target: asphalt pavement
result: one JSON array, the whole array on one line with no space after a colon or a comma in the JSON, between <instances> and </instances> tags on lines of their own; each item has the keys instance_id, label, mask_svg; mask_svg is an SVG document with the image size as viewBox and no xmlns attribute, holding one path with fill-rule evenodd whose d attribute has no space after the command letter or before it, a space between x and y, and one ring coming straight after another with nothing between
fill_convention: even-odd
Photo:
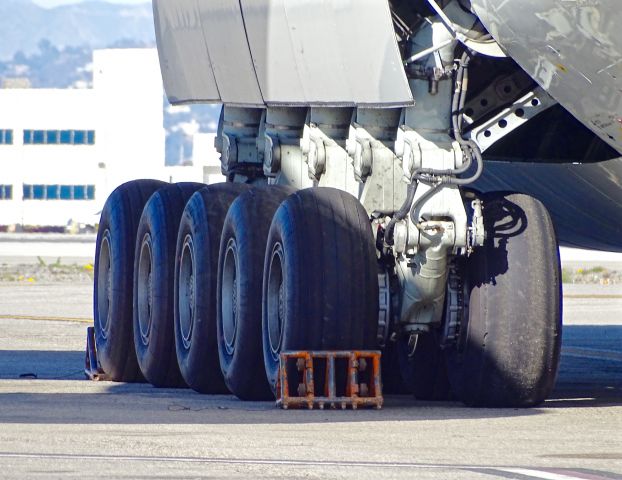
<instances>
[{"instance_id":1,"label":"asphalt pavement","mask_svg":"<svg viewBox=\"0 0 622 480\"><path fill-rule=\"evenodd\" d=\"M203 396L186 389L157 389L148 385L85 381L83 374L85 331L91 320L91 283L86 282L35 284L20 282L0 282L0 478L305 478L410 478L459 479L500 478L569 480L622 478L622 287L576 286L566 287L564 342L560 374L554 394L543 406L531 409L472 409L455 402L418 402L407 396L388 396L383 410L335 411L282 411L271 402L243 402L230 395Z\"/></svg>"}]
</instances>

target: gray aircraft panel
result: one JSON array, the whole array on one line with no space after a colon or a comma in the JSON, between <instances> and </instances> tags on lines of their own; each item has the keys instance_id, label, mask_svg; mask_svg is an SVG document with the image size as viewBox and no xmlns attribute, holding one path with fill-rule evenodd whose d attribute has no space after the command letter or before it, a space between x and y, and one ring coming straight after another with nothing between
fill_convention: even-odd
<instances>
[{"instance_id":1,"label":"gray aircraft panel","mask_svg":"<svg viewBox=\"0 0 622 480\"><path fill-rule=\"evenodd\" d=\"M251 52L264 100L269 105L372 105L383 106L412 104L412 97L403 68L392 25L387 0L241 0L242 9Z\"/></svg>"},{"instance_id":2,"label":"gray aircraft panel","mask_svg":"<svg viewBox=\"0 0 622 480\"><path fill-rule=\"evenodd\" d=\"M512 162L495 162L487 161L481 178L473 187L481 191L513 191L530 194L541 200L550 212L560 244L566 246L622 252L622 158L591 164L547 164Z\"/></svg>"},{"instance_id":3,"label":"gray aircraft panel","mask_svg":"<svg viewBox=\"0 0 622 480\"><path fill-rule=\"evenodd\" d=\"M508 54L562 105L603 140L622 153L622 28L622 8L619 0L566 1L552 0L529 0L513 1L473 0L472 5L486 27Z\"/></svg>"},{"instance_id":4,"label":"gray aircraft panel","mask_svg":"<svg viewBox=\"0 0 622 480\"><path fill-rule=\"evenodd\" d=\"M169 101L174 104L194 102L220 102L221 99L213 72L210 58L204 38L200 12L198 7L197 0L153 0L154 18L162 76Z\"/></svg>"},{"instance_id":5,"label":"gray aircraft panel","mask_svg":"<svg viewBox=\"0 0 622 480\"><path fill-rule=\"evenodd\" d=\"M255 72L246 36L239 0L196 0L199 6L205 41L208 49L214 74L222 102L228 104L251 105L263 106L264 103Z\"/></svg>"},{"instance_id":6,"label":"gray aircraft panel","mask_svg":"<svg viewBox=\"0 0 622 480\"><path fill-rule=\"evenodd\" d=\"M267 104L275 103L279 99L285 98L303 100L302 88L289 35L289 29L282 4L284 0L254 0L246 1L242 0L241 3L248 41L261 91Z\"/></svg>"},{"instance_id":7,"label":"gray aircraft panel","mask_svg":"<svg viewBox=\"0 0 622 480\"><path fill-rule=\"evenodd\" d=\"M381 0L349 0L335 4L334 12L338 22L339 45L343 47L342 56L345 71L348 72L349 85L357 104L377 104L412 105L413 101L411 89L404 71L403 63L396 40L388 2ZM352 11L357 11L357 21L352 21ZM356 39L356 44L352 44L352 39Z\"/></svg>"}]
</instances>

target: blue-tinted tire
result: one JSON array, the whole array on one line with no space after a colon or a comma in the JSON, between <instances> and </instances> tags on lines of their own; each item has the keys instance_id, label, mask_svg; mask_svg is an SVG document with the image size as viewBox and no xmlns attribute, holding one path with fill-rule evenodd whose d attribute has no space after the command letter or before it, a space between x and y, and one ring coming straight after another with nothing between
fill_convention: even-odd
<instances>
[{"instance_id":1,"label":"blue-tinted tire","mask_svg":"<svg viewBox=\"0 0 622 480\"><path fill-rule=\"evenodd\" d=\"M94 272L94 321L96 344L99 363L112 380L124 382L144 381L139 369L134 348L132 319L133 271L136 235L140 218L145 204L154 192L165 184L159 181L146 179L130 181L116 188L108 198L101 214L96 244Z\"/></svg>"}]
</instances>

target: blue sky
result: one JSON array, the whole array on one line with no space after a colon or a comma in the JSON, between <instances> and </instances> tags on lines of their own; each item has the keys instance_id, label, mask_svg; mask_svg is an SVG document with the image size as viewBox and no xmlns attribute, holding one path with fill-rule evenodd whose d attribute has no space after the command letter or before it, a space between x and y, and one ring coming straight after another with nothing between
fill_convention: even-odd
<instances>
[{"instance_id":1,"label":"blue sky","mask_svg":"<svg viewBox=\"0 0 622 480\"><path fill-rule=\"evenodd\" d=\"M32 0L37 4L43 7L47 7L49 8L61 5L81 3L85 0ZM110 3L127 4L133 4L148 3L150 0L102 0Z\"/></svg>"}]
</instances>

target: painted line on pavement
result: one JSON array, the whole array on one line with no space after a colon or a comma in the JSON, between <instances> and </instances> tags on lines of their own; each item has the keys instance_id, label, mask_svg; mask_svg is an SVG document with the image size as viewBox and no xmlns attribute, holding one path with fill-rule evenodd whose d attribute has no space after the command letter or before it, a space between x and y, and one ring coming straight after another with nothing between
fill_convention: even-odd
<instances>
[{"instance_id":1,"label":"painted line on pavement","mask_svg":"<svg viewBox=\"0 0 622 480\"><path fill-rule=\"evenodd\" d=\"M423 470L459 470L484 472L494 474L495 472L520 475L525 477L538 478L545 480L620 480L621 476L602 472L587 474L564 469L545 470L526 468L498 466L447 465L431 464L423 464L403 462L327 461L299 460L265 459L219 458L145 456L124 456L65 454L21 453L0 452L0 458L29 459L84 460L95 461L99 460L108 462L112 460L121 461L191 463L199 463L233 465L276 465L330 467L401 468Z\"/></svg>"},{"instance_id":2,"label":"painted line on pavement","mask_svg":"<svg viewBox=\"0 0 622 480\"><path fill-rule=\"evenodd\" d=\"M45 321L59 321L66 322L89 323L93 323L93 319L86 318L82 317L55 317L45 316L23 315L12 315L0 314L0 319L9 320L22 320Z\"/></svg>"}]
</instances>

